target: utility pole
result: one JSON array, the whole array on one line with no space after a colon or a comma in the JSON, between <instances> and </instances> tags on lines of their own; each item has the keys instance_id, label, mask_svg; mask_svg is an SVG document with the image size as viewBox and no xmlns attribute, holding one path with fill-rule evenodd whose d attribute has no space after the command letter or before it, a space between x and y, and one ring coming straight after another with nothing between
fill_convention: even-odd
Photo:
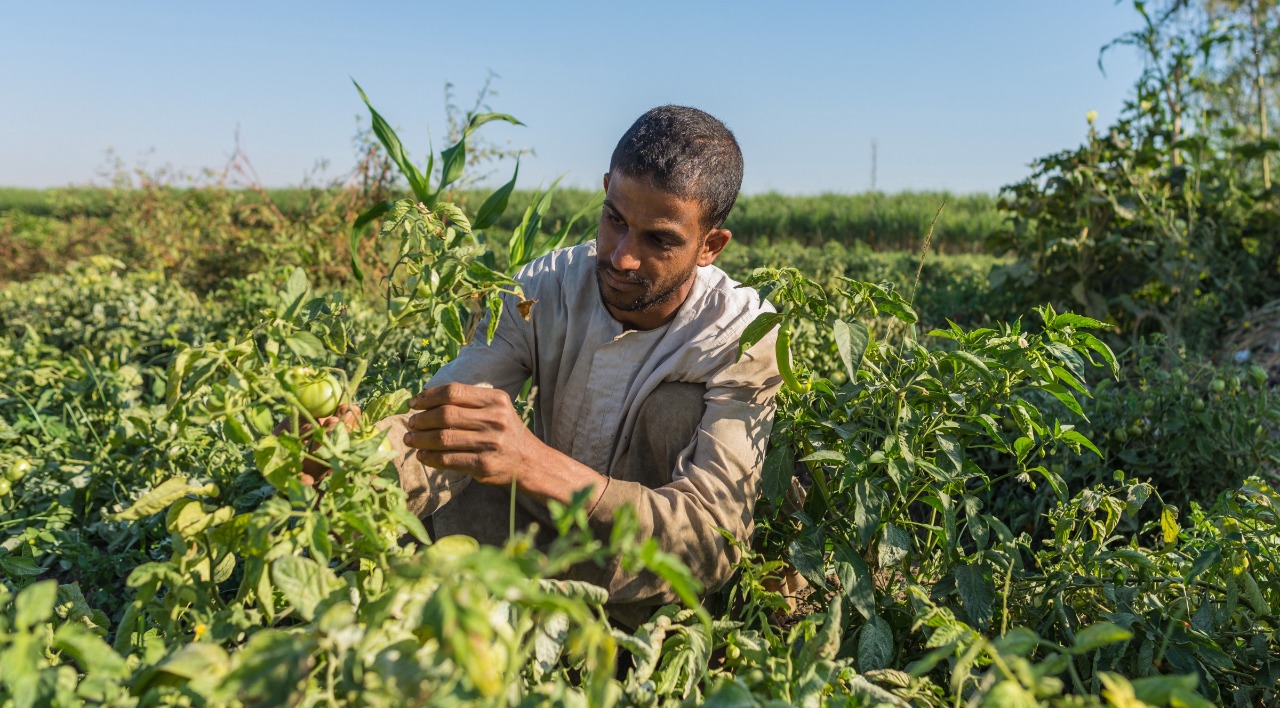
<instances>
[{"instance_id":1,"label":"utility pole","mask_svg":"<svg viewBox=\"0 0 1280 708\"><path fill-rule=\"evenodd\" d=\"M877 178L877 164L878 140L874 138L871 141L871 173L870 188L872 192L876 192Z\"/></svg>"}]
</instances>

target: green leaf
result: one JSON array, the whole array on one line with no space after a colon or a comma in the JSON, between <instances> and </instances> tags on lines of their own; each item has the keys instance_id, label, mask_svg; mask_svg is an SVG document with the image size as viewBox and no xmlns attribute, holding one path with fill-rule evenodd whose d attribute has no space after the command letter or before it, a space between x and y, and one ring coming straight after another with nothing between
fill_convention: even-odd
<instances>
[{"instance_id":1,"label":"green leaf","mask_svg":"<svg viewBox=\"0 0 1280 708\"><path fill-rule=\"evenodd\" d=\"M1220 546L1216 544L1212 544L1199 554L1186 574L1185 579L1188 584L1202 573L1222 560L1222 554Z\"/></svg>"},{"instance_id":2,"label":"green leaf","mask_svg":"<svg viewBox=\"0 0 1280 708\"><path fill-rule=\"evenodd\" d=\"M988 630L994 614L995 588L993 583L981 566L965 564L955 567L956 589L961 598L962 604L972 623L983 632Z\"/></svg>"},{"instance_id":3,"label":"green leaf","mask_svg":"<svg viewBox=\"0 0 1280 708\"><path fill-rule=\"evenodd\" d=\"M794 458L790 445L782 444L771 447L768 452L764 463L761 478L761 486L763 495L775 509L779 507L783 497L790 486L794 475Z\"/></svg>"},{"instance_id":4,"label":"green leaf","mask_svg":"<svg viewBox=\"0 0 1280 708\"><path fill-rule=\"evenodd\" d=\"M358 216L353 223L350 231L349 246L352 271L358 283L363 283L364 274L359 264L358 255L359 243L365 228L369 223L387 213L392 208L392 201L386 200L375 204Z\"/></svg>"},{"instance_id":5,"label":"green leaf","mask_svg":"<svg viewBox=\"0 0 1280 708\"><path fill-rule=\"evenodd\" d=\"M1060 401L1070 410L1083 419L1088 420L1076 398L1068 389L1060 384L1056 383L1042 383L1039 388L1053 395Z\"/></svg>"},{"instance_id":6,"label":"green leaf","mask_svg":"<svg viewBox=\"0 0 1280 708\"><path fill-rule=\"evenodd\" d=\"M496 120L504 121L517 126L525 126L522 122L510 115L493 112L473 115L470 119L466 130L468 134L474 131L481 126L489 122Z\"/></svg>"},{"instance_id":7,"label":"green leaf","mask_svg":"<svg viewBox=\"0 0 1280 708\"><path fill-rule=\"evenodd\" d=\"M386 150L390 158L402 172L419 201L428 202L430 196L427 181L410 162L396 133L377 111L372 106L366 94L357 82L353 78L353 83L357 89L363 101L371 112L373 129L380 142Z\"/></svg>"},{"instance_id":8,"label":"green leaf","mask_svg":"<svg viewBox=\"0 0 1280 708\"><path fill-rule=\"evenodd\" d=\"M1019 436L1014 442L1013 448L1016 455L1019 460L1024 459L1028 453L1034 446L1034 442L1030 438L1023 436Z\"/></svg>"},{"instance_id":9,"label":"green leaf","mask_svg":"<svg viewBox=\"0 0 1280 708\"><path fill-rule=\"evenodd\" d=\"M1072 647L1068 651L1073 654L1084 654L1108 645L1132 639L1133 633L1110 622L1097 622L1077 632Z\"/></svg>"},{"instance_id":10,"label":"green leaf","mask_svg":"<svg viewBox=\"0 0 1280 708\"><path fill-rule=\"evenodd\" d=\"M804 644L797 661L798 665L802 667L812 666L820 660L833 661L836 657L839 650L843 623L842 600L841 595L835 595L831 599L825 620L813 637Z\"/></svg>"},{"instance_id":11,"label":"green leaf","mask_svg":"<svg viewBox=\"0 0 1280 708\"><path fill-rule=\"evenodd\" d=\"M519 162L517 161L512 177L507 183L489 195L479 209L472 227L478 231L489 227L504 213L508 205L509 199L516 183L519 170Z\"/></svg>"},{"instance_id":12,"label":"green leaf","mask_svg":"<svg viewBox=\"0 0 1280 708\"><path fill-rule=\"evenodd\" d=\"M302 305L306 302L311 289L305 271L299 267L295 267L291 272L284 287L278 294L277 310L281 318L288 320L294 320Z\"/></svg>"},{"instance_id":13,"label":"green leaf","mask_svg":"<svg viewBox=\"0 0 1280 708\"><path fill-rule=\"evenodd\" d=\"M391 516L411 535L420 543L425 544L430 544L430 538L422 521L401 504L392 504Z\"/></svg>"},{"instance_id":14,"label":"green leaf","mask_svg":"<svg viewBox=\"0 0 1280 708\"><path fill-rule=\"evenodd\" d=\"M881 568L893 568L909 556L912 546L912 539L910 534L904 529L894 524L886 524L883 529L878 549L878 562Z\"/></svg>"},{"instance_id":15,"label":"green leaf","mask_svg":"<svg viewBox=\"0 0 1280 708\"><path fill-rule=\"evenodd\" d=\"M533 257L544 255L557 248L564 242L576 222L589 212L598 211L603 202L605 192L599 191L583 208L573 214L564 224L561 229L554 234L545 242L539 245L531 255ZM591 225L586 234L591 234L598 226L598 220ZM586 236L584 235L581 240L585 240Z\"/></svg>"},{"instance_id":16,"label":"green leaf","mask_svg":"<svg viewBox=\"0 0 1280 708\"><path fill-rule=\"evenodd\" d=\"M994 418L989 414L983 413L974 418L987 434L988 440L995 449L1002 452L1008 453L1010 450L1003 437Z\"/></svg>"},{"instance_id":17,"label":"green leaf","mask_svg":"<svg viewBox=\"0 0 1280 708\"><path fill-rule=\"evenodd\" d=\"M874 485L867 479L861 479L854 484L854 524L861 542L869 546L872 542L880 523L883 509L888 501L888 496L879 487Z\"/></svg>"},{"instance_id":18,"label":"green leaf","mask_svg":"<svg viewBox=\"0 0 1280 708\"><path fill-rule=\"evenodd\" d=\"M325 357L326 351L323 342L312 333L305 331L297 331L285 337L285 344L298 358L306 361Z\"/></svg>"},{"instance_id":19,"label":"green leaf","mask_svg":"<svg viewBox=\"0 0 1280 708\"><path fill-rule=\"evenodd\" d=\"M167 370L167 378L165 399L167 407L172 408L177 404L182 388L182 381L188 375L195 350L187 348L178 352L174 357Z\"/></svg>"},{"instance_id":20,"label":"green leaf","mask_svg":"<svg viewBox=\"0 0 1280 708\"><path fill-rule=\"evenodd\" d=\"M788 556L792 564L801 575L812 584L821 588L827 587L823 551L820 540L814 530L808 530L788 544Z\"/></svg>"},{"instance_id":21,"label":"green leaf","mask_svg":"<svg viewBox=\"0 0 1280 708\"><path fill-rule=\"evenodd\" d=\"M946 470L950 475L955 476L961 474L963 470L963 457L959 443L949 435L939 434L935 438L938 449L942 454L936 460L939 466Z\"/></svg>"},{"instance_id":22,"label":"green leaf","mask_svg":"<svg viewBox=\"0 0 1280 708\"><path fill-rule=\"evenodd\" d=\"M774 312L764 312L757 316L744 330L739 340L737 360L741 360L743 354L757 343L786 318L783 314Z\"/></svg>"},{"instance_id":23,"label":"green leaf","mask_svg":"<svg viewBox=\"0 0 1280 708\"><path fill-rule=\"evenodd\" d=\"M850 382L855 380L869 344L869 333L867 325L862 322L847 323L842 320L836 320L833 325L833 337Z\"/></svg>"},{"instance_id":24,"label":"green leaf","mask_svg":"<svg viewBox=\"0 0 1280 708\"><path fill-rule=\"evenodd\" d=\"M542 220L550 206L554 188L561 179L557 179L546 192L535 192L532 201L525 211L520 225L514 230L509 249L509 269L514 270L534 259L536 252L535 246L537 234L540 232Z\"/></svg>"},{"instance_id":25,"label":"green leaf","mask_svg":"<svg viewBox=\"0 0 1280 708\"><path fill-rule=\"evenodd\" d=\"M441 308L440 320L447 335L452 339L459 344L466 344L466 338L457 306L453 305L446 305Z\"/></svg>"},{"instance_id":26,"label":"green leaf","mask_svg":"<svg viewBox=\"0 0 1280 708\"><path fill-rule=\"evenodd\" d=\"M14 599L14 623L20 630L27 630L52 619L57 593L57 582L53 580L45 580L33 584L20 591Z\"/></svg>"},{"instance_id":27,"label":"green leaf","mask_svg":"<svg viewBox=\"0 0 1280 708\"><path fill-rule=\"evenodd\" d=\"M1096 329L1101 329L1109 327L1107 323L1088 317L1071 313L1062 313L1053 317L1051 323L1047 323L1047 327L1054 330L1059 330L1065 327Z\"/></svg>"},{"instance_id":28,"label":"green leaf","mask_svg":"<svg viewBox=\"0 0 1280 708\"><path fill-rule=\"evenodd\" d=\"M68 655L88 674L98 674L123 679L130 675L123 658L99 636L82 625L69 623L58 628L54 635L53 648Z\"/></svg>"},{"instance_id":29,"label":"green leaf","mask_svg":"<svg viewBox=\"0 0 1280 708\"><path fill-rule=\"evenodd\" d=\"M32 577L40 575L43 571L41 567L37 565L32 558L23 556L14 556L7 553L0 554L0 569L3 573L12 577Z\"/></svg>"},{"instance_id":30,"label":"green leaf","mask_svg":"<svg viewBox=\"0 0 1280 708\"><path fill-rule=\"evenodd\" d=\"M1012 654L1023 657L1029 656L1040 644L1040 637L1033 631L1024 627L1014 627L1005 634L994 641L996 648L1003 654Z\"/></svg>"},{"instance_id":31,"label":"green leaf","mask_svg":"<svg viewBox=\"0 0 1280 708\"><path fill-rule=\"evenodd\" d=\"M1043 466L1035 468L1046 480L1054 490L1060 502L1066 503L1068 498L1068 488L1066 483L1059 474Z\"/></svg>"},{"instance_id":32,"label":"green leaf","mask_svg":"<svg viewBox=\"0 0 1280 708\"><path fill-rule=\"evenodd\" d=\"M1093 336L1088 334L1081 334L1078 338L1085 346L1099 354L1109 366L1113 378L1118 378L1119 374L1119 365L1112 351L1105 343Z\"/></svg>"},{"instance_id":33,"label":"green leaf","mask_svg":"<svg viewBox=\"0 0 1280 708\"><path fill-rule=\"evenodd\" d=\"M315 561L295 556L283 556L272 561L270 571L272 581L292 606L297 609L302 618L308 621L314 619L317 606L333 592L343 585L329 568L320 565Z\"/></svg>"},{"instance_id":34,"label":"green leaf","mask_svg":"<svg viewBox=\"0 0 1280 708\"><path fill-rule=\"evenodd\" d=\"M500 296L491 296L486 298L486 303L489 313L488 323L486 330L486 343L491 344L494 338L504 310L504 299Z\"/></svg>"},{"instance_id":35,"label":"green leaf","mask_svg":"<svg viewBox=\"0 0 1280 708\"><path fill-rule=\"evenodd\" d=\"M894 641L892 631L888 623L877 615L873 615L860 630L858 641L858 671L865 672L887 668L892 665L894 654Z\"/></svg>"},{"instance_id":36,"label":"green leaf","mask_svg":"<svg viewBox=\"0 0 1280 708\"><path fill-rule=\"evenodd\" d=\"M960 362L973 369L985 380L990 381L993 375L988 366L981 358L967 351L958 350L947 353L946 358L955 361Z\"/></svg>"},{"instance_id":37,"label":"green leaf","mask_svg":"<svg viewBox=\"0 0 1280 708\"><path fill-rule=\"evenodd\" d=\"M1072 430L1066 430L1061 433L1060 439L1070 443L1074 443L1091 451L1100 457L1104 457L1098 448L1084 435L1074 429Z\"/></svg>"},{"instance_id":38,"label":"green leaf","mask_svg":"<svg viewBox=\"0 0 1280 708\"><path fill-rule=\"evenodd\" d=\"M447 186L455 182L461 177L466 161L466 139L465 134L456 144L441 152L442 165L440 182L437 187L436 195L443 193Z\"/></svg>"},{"instance_id":39,"label":"green leaf","mask_svg":"<svg viewBox=\"0 0 1280 708\"><path fill-rule=\"evenodd\" d=\"M1163 536L1163 540L1166 545L1171 544L1177 540L1180 530L1177 520L1177 512L1174 507L1166 506L1162 509L1160 520L1160 524Z\"/></svg>"},{"instance_id":40,"label":"green leaf","mask_svg":"<svg viewBox=\"0 0 1280 708\"><path fill-rule=\"evenodd\" d=\"M404 388L380 394L371 399L365 408L364 415L365 420L377 422L391 416L408 412L408 402L412 395L408 390Z\"/></svg>"},{"instance_id":41,"label":"green leaf","mask_svg":"<svg viewBox=\"0 0 1280 708\"><path fill-rule=\"evenodd\" d=\"M1160 706L1167 705L1175 705L1184 708L1212 708L1214 704L1197 693L1198 675L1193 674L1151 676L1132 680L1132 686L1135 697L1147 704Z\"/></svg>"},{"instance_id":42,"label":"green leaf","mask_svg":"<svg viewBox=\"0 0 1280 708\"><path fill-rule=\"evenodd\" d=\"M907 324L914 324L918 322L918 315L910 305L899 295L895 291L887 294L873 294L873 300L878 310L889 314Z\"/></svg>"},{"instance_id":43,"label":"green leaf","mask_svg":"<svg viewBox=\"0 0 1280 708\"><path fill-rule=\"evenodd\" d=\"M117 514L110 515L110 519L114 521L135 520L143 518L167 509L173 503L190 493L197 492L203 490L203 485L194 484L185 477L173 477L163 482L137 500L134 504L127 509Z\"/></svg>"},{"instance_id":44,"label":"green leaf","mask_svg":"<svg viewBox=\"0 0 1280 708\"><path fill-rule=\"evenodd\" d=\"M438 204L437 213L443 218L442 221L455 228L465 234L472 234L473 228L464 211L455 204L446 202Z\"/></svg>"},{"instance_id":45,"label":"green leaf","mask_svg":"<svg viewBox=\"0 0 1280 708\"><path fill-rule=\"evenodd\" d=\"M870 619L875 614L875 597L871 573L865 562L855 550L841 543L835 548L834 559L835 574L842 584L843 595L856 610L866 619Z\"/></svg>"},{"instance_id":46,"label":"green leaf","mask_svg":"<svg viewBox=\"0 0 1280 708\"><path fill-rule=\"evenodd\" d=\"M206 642L194 642L180 647L171 655L155 667L153 676L163 674L179 679L183 683L194 682L200 680L218 680L228 673L231 663L230 657L220 646ZM143 680L138 688L145 688L147 683Z\"/></svg>"},{"instance_id":47,"label":"green leaf","mask_svg":"<svg viewBox=\"0 0 1280 708\"><path fill-rule=\"evenodd\" d=\"M300 683L306 676L314 664L313 654L317 653L316 641L308 635L273 629L265 629L251 633L248 640L236 656L235 668L221 683L221 690L226 691L213 703L230 704L234 701L264 705L290 705L301 702L301 696L297 695Z\"/></svg>"},{"instance_id":48,"label":"green leaf","mask_svg":"<svg viewBox=\"0 0 1280 708\"><path fill-rule=\"evenodd\" d=\"M1127 492L1126 499L1126 510L1131 516L1135 516L1150 498L1152 490L1151 484L1143 483L1138 483L1130 487Z\"/></svg>"},{"instance_id":49,"label":"green leaf","mask_svg":"<svg viewBox=\"0 0 1280 708\"><path fill-rule=\"evenodd\" d=\"M816 462L826 464L840 464L846 462L846 457L838 451L832 450L818 450L811 454L801 458L800 462Z\"/></svg>"}]
</instances>

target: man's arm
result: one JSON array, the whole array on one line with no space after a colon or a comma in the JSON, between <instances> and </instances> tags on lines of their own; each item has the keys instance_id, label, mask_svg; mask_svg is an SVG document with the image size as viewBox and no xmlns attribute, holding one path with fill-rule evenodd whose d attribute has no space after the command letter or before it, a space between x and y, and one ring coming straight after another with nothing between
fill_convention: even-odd
<instances>
[{"instance_id":1,"label":"man's arm","mask_svg":"<svg viewBox=\"0 0 1280 708\"><path fill-rule=\"evenodd\" d=\"M504 398L508 407L532 372L532 362L528 341L530 324L513 314L501 316L493 341L488 343L478 340L462 348L457 358L443 366L431 379L427 391L437 390L448 384L465 384L470 387L483 387ZM410 413L392 416L376 423L387 432L387 436L397 453L395 463L402 487L408 495L407 504L410 511L421 517L430 515L473 481L473 476L453 469L441 469L423 464L406 441L406 434L410 432L409 422L416 413ZM504 309L508 313L516 313L516 301L510 300ZM476 333L485 333L486 323L482 322Z\"/></svg>"},{"instance_id":2,"label":"man's arm","mask_svg":"<svg viewBox=\"0 0 1280 708\"><path fill-rule=\"evenodd\" d=\"M405 442L417 450L417 461L429 467L449 468L488 485L507 487L514 481L522 492L543 503L552 498L567 503L575 492L592 487L595 497L588 506L590 524L597 538L609 539L618 511L628 504L636 510L641 538L655 538L663 550L679 557L708 589L719 587L728 579L740 555L716 529L723 528L740 543L746 543L752 530L753 509L774 411L773 397L779 385L772 334L745 353L741 361L724 366L707 384L704 399L706 407L689 453L677 464L670 483L654 490L634 481L606 478L540 441L519 420L506 393L457 385L430 389L414 399L411 406L421 411L408 418ZM609 589L610 603L660 604L677 599L667 585L649 573L625 573L615 562L604 568L580 566L571 575ZM735 351L718 353L731 359Z\"/></svg>"},{"instance_id":3,"label":"man's arm","mask_svg":"<svg viewBox=\"0 0 1280 708\"><path fill-rule=\"evenodd\" d=\"M503 391L457 384L450 384L425 390L411 401L411 407L420 411L408 418L404 442L416 451L417 461L426 467L461 471L465 476L487 485L505 487L515 482L521 491L543 505L551 499L567 504L574 492L594 487L597 499L605 488L606 478L541 441L524 424L513 407L511 397Z\"/></svg>"},{"instance_id":4,"label":"man's arm","mask_svg":"<svg viewBox=\"0 0 1280 708\"><path fill-rule=\"evenodd\" d=\"M741 361L727 366L707 383L705 412L696 432L691 450L677 464L669 484L652 489L633 481L611 479L588 518L596 536L608 539L620 508L630 505L636 510L640 538L654 538L662 550L679 557L709 591L727 582L741 554L716 529L723 529L739 543L747 544L753 527L753 511L774 413L774 397L780 384L774 353L774 335L770 335L746 352ZM610 604L656 605L679 600L667 585L651 573L624 573L616 561L603 568L583 566L574 569L572 577L598 584L610 590Z\"/></svg>"}]
</instances>

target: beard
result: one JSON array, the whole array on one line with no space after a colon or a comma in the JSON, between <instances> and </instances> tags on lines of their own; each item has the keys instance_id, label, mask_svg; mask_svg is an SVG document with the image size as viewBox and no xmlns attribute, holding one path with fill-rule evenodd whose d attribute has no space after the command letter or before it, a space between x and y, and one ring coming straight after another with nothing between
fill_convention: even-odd
<instances>
[{"instance_id":1,"label":"beard","mask_svg":"<svg viewBox=\"0 0 1280 708\"><path fill-rule=\"evenodd\" d=\"M642 312L663 304L671 300L681 288L696 272L696 263L686 272L666 281L654 281L644 278L635 272L624 273L613 269L607 261L597 259L596 270L598 288L602 298L607 305L624 312ZM606 272L615 279L640 286L639 291L635 295L614 289L606 277Z\"/></svg>"}]
</instances>

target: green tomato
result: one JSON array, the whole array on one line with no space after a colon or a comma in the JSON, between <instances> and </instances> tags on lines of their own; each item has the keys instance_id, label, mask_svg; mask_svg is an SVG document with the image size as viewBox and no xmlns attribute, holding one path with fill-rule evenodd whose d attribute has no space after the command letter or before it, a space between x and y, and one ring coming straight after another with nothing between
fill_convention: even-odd
<instances>
[{"instance_id":1,"label":"green tomato","mask_svg":"<svg viewBox=\"0 0 1280 708\"><path fill-rule=\"evenodd\" d=\"M12 489L12 483L6 478L0 478L0 498L8 496Z\"/></svg>"},{"instance_id":2,"label":"green tomato","mask_svg":"<svg viewBox=\"0 0 1280 708\"><path fill-rule=\"evenodd\" d=\"M434 560L456 560L478 551L480 545L474 538L463 535L449 535L437 539L426 551L428 557Z\"/></svg>"},{"instance_id":3,"label":"green tomato","mask_svg":"<svg viewBox=\"0 0 1280 708\"><path fill-rule=\"evenodd\" d=\"M1120 427L1113 430L1111 435L1114 440L1122 443L1128 441L1128 434L1125 428Z\"/></svg>"},{"instance_id":4,"label":"green tomato","mask_svg":"<svg viewBox=\"0 0 1280 708\"><path fill-rule=\"evenodd\" d=\"M33 467L31 462L25 459L20 458L13 463L5 472L5 478L11 482L16 482L22 479L27 473L31 471Z\"/></svg>"},{"instance_id":5,"label":"green tomato","mask_svg":"<svg viewBox=\"0 0 1280 708\"><path fill-rule=\"evenodd\" d=\"M1261 387L1267 383L1269 379L1269 375L1266 369L1258 365L1251 365L1248 371L1249 375L1255 386Z\"/></svg>"},{"instance_id":6,"label":"green tomato","mask_svg":"<svg viewBox=\"0 0 1280 708\"><path fill-rule=\"evenodd\" d=\"M433 298L439 286L440 278L439 274L433 269L411 278L409 286L416 298L421 299L429 299Z\"/></svg>"},{"instance_id":7,"label":"green tomato","mask_svg":"<svg viewBox=\"0 0 1280 708\"><path fill-rule=\"evenodd\" d=\"M317 371L308 367L296 367L287 371L284 384L311 416L317 419L333 415L341 402L341 387L336 377L327 371Z\"/></svg>"},{"instance_id":8,"label":"green tomato","mask_svg":"<svg viewBox=\"0 0 1280 708\"><path fill-rule=\"evenodd\" d=\"M411 298L404 296L392 297L389 303L389 319L398 327L406 327L412 324L417 320L420 313L416 311L411 311Z\"/></svg>"},{"instance_id":9,"label":"green tomato","mask_svg":"<svg viewBox=\"0 0 1280 708\"><path fill-rule=\"evenodd\" d=\"M1192 407L1194 411L1202 411L1206 409L1206 405L1203 399L1195 399L1192 403Z\"/></svg>"},{"instance_id":10,"label":"green tomato","mask_svg":"<svg viewBox=\"0 0 1280 708\"><path fill-rule=\"evenodd\" d=\"M1219 378L1214 378L1211 382L1210 387L1212 391L1216 393L1220 393L1224 391L1226 387L1226 384L1224 380Z\"/></svg>"}]
</instances>

